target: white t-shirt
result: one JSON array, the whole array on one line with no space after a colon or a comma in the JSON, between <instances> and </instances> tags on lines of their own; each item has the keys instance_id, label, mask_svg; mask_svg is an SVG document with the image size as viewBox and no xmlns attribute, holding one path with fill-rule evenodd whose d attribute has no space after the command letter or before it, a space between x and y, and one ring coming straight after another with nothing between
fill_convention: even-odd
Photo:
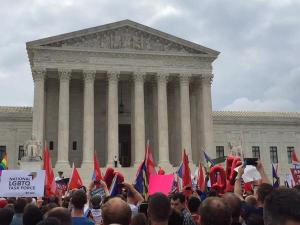
<instances>
[{"instance_id":1,"label":"white t-shirt","mask_svg":"<svg viewBox=\"0 0 300 225\"><path fill-rule=\"evenodd\" d=\"M133 204L128 203L129 207L130 206L132 213L132 217L133 217L138 214L138 206L137 206Z\"/></svg>"},{"instance_id":2,"label":"white t-shirt","mask_svg":"<svg viewBox=\"0 0 300 225\"><path fill-rule=\"evenodd\" d=\"M102 213L101 209L91 209L91 213L95 222L96 225L100 225L102 220Z\"/></svg>"}]
</instances>

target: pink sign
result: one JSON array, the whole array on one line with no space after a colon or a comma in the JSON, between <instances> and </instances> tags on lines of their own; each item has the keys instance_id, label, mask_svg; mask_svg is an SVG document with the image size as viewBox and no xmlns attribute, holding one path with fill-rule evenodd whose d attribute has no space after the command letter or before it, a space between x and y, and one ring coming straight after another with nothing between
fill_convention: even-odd
<instances>
[{"instance_id":1,"label":"pink sign","mask_svg":"<svg viewBox=\"0 0 300 225\"><path fill-rule=\"evenodd\" d=\"M152 175L150 176L149 185L149 195L151 195L157 192L159 192L163 193L167 195L170 193L173 183L174 179L174 175L172 174L168 174L166 175Z\"/></svg>"}]
</instances>

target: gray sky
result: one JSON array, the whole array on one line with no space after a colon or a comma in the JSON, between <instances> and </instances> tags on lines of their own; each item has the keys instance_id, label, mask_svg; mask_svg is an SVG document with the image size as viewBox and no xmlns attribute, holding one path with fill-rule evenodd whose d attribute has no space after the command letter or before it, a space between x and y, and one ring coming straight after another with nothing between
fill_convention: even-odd
<instances>
[{"instance_id":1,"label":"gray sky","mask_svg":"<svg viewBox=\"0 0 300 225\"><path fill-rule=\"evenodd\" d=\"M0 41L0 105L31 106L33 101L33 83L25 46L25 42L81 29L100 25L125 19L129 19L222 52L214 64L214 79L212 90L213 110L286 111L300 111L300 53L300 0L204 0L132 0L76 0L1 0L0 15L0 26L1 30Z\"/></svg>"}]
</instances>

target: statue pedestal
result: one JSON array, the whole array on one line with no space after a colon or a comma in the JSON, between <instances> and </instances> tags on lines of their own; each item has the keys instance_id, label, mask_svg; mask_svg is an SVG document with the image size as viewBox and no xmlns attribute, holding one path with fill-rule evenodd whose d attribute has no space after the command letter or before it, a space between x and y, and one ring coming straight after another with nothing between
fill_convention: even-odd
<instances>
[{"instance_id":1,"label":"statue pedestal","mask_svg":"<svg viewBox=\"0 0 300 225\"><path fill-rule=\"evenodd\" d=\"M38 170L42 169L42 165L43 161L20 161L20 169L23 170Z\"/></svg>"}]
</instances>

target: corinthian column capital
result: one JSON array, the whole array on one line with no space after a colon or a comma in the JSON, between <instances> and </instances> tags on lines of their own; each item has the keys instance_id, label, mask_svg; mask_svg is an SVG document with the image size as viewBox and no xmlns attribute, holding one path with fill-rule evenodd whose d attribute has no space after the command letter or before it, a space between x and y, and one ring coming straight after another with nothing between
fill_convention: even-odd
<instances>
[{"instance_id":1,"label":"corinthian column capital","mask_svg":"<svg viewBox=\"0 0 300 225\"><path fill-rule=\"evenodd\" d=\"M83 74L84 81L89 81L93 82L95 80L95 76L96 72L95 70L85 70L84 69Z\"/></svg>"},{"instance_id":2,"label":"corinthian column capital","mask_svg":"<svg viewBox=\"0 0 300 225\"><path fill-rule=\"evenodd\" d=\"M147 73L143 72L137 71L139 72L134 72L132 76L133 80L136 82L144 82L146 74Z\"/></svg>"},{"instance_id":3,"label":"corinthian column capital","mask_svg":"<svg viewBox=\"0 0 300 225\"><path fill-rule=\"evenodd\" d=\"M32 74L34 82L39 81L44 81L45 79L46 71L45 69L37 68L32 70Z\"/></svg>"},{"instance_id":4,"label":"corinthian column capital","mask_svg":"<svg viewBox=\"0 0 300 225\"><path fill-rule=\"evenodd\" d=\"M203 74L202 73L201 78L202 83L206 84L204 83L211 85L213 81L213 76L214 78L213 74Z\"/></svg>"},{"instance_id":5,"label":"corinthian column capital","mask_svg":"<svg viewBox=\"0 0 300 225\"><path fill-rule=\"evenodd\" d=\"M62 81L69 81L71 78L71 70L61 69L58 71L59 77L59 79Z\"/></svg>"},{"instance_id":6,"label":"corinthian column capital","mask_svg":"<svg viewBox=\"0 0 300 225\"><path fill-rule=\"evenodd\" d=\"M179 75L179 78L180 84L186 85L190 85L189 84L191 78L191 74L189 73L183 73Z\"/></svg>"},{"instance_id":7,"label":"corinthian column capital","mask_svg":"<svg viewBox=\"0 0 300 225\"><path fill-rule=\"evenodd\" d=\"M107 71L107 78L109 82L118 82L119 78L119 76L120 72L111 70L112 71Z\"/></svg>"},{"instance_id":8,"label":"corinthian column capital","mask_svg":"<svg viewBox=\"0 0 300 225\"><path fill-rule=\"evenodd\" d=\"M168 73L164 72L158 72L156 76L156 78L158 82L159 83L163 83L164 81L164 83L168 81L169 75Z\"/></svg>"}]
</instances>

